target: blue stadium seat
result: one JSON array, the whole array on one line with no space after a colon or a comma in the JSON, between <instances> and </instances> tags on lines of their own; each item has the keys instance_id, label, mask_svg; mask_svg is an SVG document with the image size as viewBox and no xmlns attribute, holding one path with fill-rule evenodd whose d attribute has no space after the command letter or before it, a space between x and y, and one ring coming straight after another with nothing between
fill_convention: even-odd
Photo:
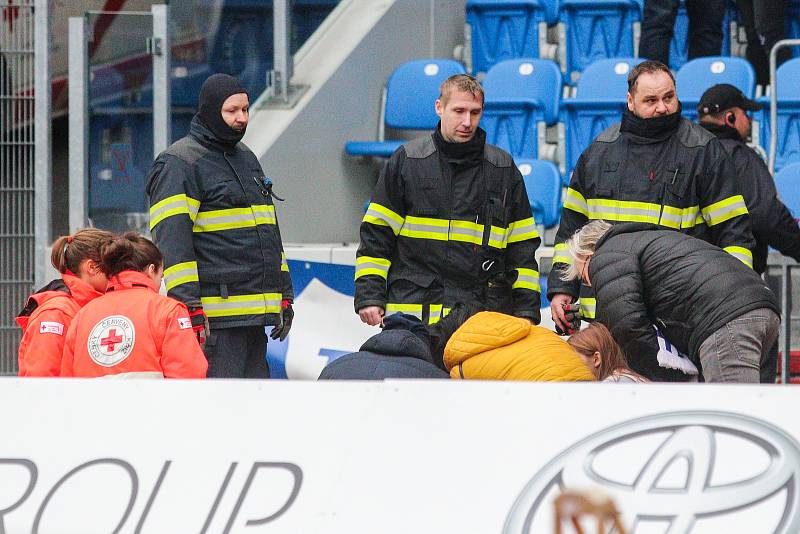
<instances>
[{"instance_id":1,"label":"blue stadium seat","mask_svg":"<svg viewBox=\"0 0 800 534\"><path fill-rule=\"evenodd\" d=\"M557 122L561 89L561 75L555 63L549 60L533 59L504 60L490 69L484 81L485 103L482 125L487 134L487 142L497 145L508 151L516 158L537 159L540 139L544 142L544 125L553 125Z\"/></svg>"},{"instance_id":2,"label":"blue stadium seat","mask_svg":"<svg viewBox=\"0 0 800 534\"><path fill-rule=\"evenodd\" d=\"M635 58L613 58L594 62L582 74L577 84L575 98L561 100L560 108L560 120L565 126L566 140L565 165L563 178L566 185L580 155L601 132L619 120L626 107L627 77L630 70L643 60Z\"/></svg>"},{"instance_id":3,"label":"blue stadium seat","mask_svg":"<svg viewBox=\"0 0 800 534\"><path fill-rule=\"evenodd\" d=\"M462 64L452 60L429 59L410 61L399 66L390 77L387 83L382 122L389 128L404 130L432 130L438 122L434 104L439 95L439 87L444 80L453 75L466 72ZM356 156L389 157L404 142L400 140L387 141L382 138L375 141L366 142L352 141L347 143L345 149L349 155Z\"/></svg>"},{"instance_id":4,"label":"blue stadium seat","mask_svg":"<svg viewBox=\"0 0 800 534\"><path fill-rule=\"evenodd\" d=\"M688 60L689 32L689 20L685 4L685 0L681 0L678 11L672 39L670 45L670 50L669 65L671 69L676 70L680 69ZM726 9L724 14L722 30L723 34L722 43L722 47L720 53L721 56L730 56L731 50L730 25L732 14L731 9Z\"/></svg>"},{"instance_id":5,"label":"blue stadium seat","mask_svg":"<svg viewBox=\"0 0 800 534\"><path fill-rule=\"evenodd\" d=\"M796 220L800 219L800 162L795 162L785 166L775 174L774 179L777 191L781 200L789 209L792 215Z\"/></svg>"},{"instance_id":6,"label":"blue stadium seat","mask_svg":"<svg viewBox=\"0 0 800 534\"><path fill-rule=\"evenodd\" d=\"M551 228L558 225L561 209L561 179L557 168L552 162L539 160L529 160L521 159L516 163L523 177L529 201L537 223L547 228Z\"/></svg>"},{"instance_id":7,"label":"blue stadium seat","mask_svg":"<svg viewBox=\"0 0 800 534\"><path fill-rule=\"evenodd\" d=\"M683 110L683 115L693 121L697 120L697 113L696 108L703 93L709 88L717 84L726 83L736 86L749 98L754 98L756 82L753 69L747 60L737 57L703 57L687 62L678 72L676 78L678 96L682 102Z\"/></svg>"},{"instance_id":8,"label":"blue stadium seat","mask_svg":"<svg viewBox=\"0 0 800 534\"><path fill-rule=\"evenodd\" d=\"M540 40L546 39L546 28L548 23L554 23L557 16L558 0L468 0L466 7L466 19L470 32L470 39L472 51L472 70L475 74L487 72L492 66L501 61L510 59L540 56Z\"/></svg>"},{"instance_id":9,"label":"blue stadium seat","mask_svg":"<svg viewBox=\"0 0 800 534\"><path fill-rule=\"evenodd\" d=\"M617 57L634 57L634 33L641 20L641 8L637 0L561 0L559 17L564 29L563 37L559 38L559 52L562 71L570 84L574 84L582 71L596 60Z\"/></svg>"},{"instance_id":10,"label":"blue stadium seat","mask_svg":"<svg viewBox=\"0 0 800 534\"><path fill-rule=\"evenodd\" d=\"M777 108L778 134L775 165L776 170L790 163L800 161L800 95L797 90L800 85L800 58L794 58L780 65L776 72L777 86ZM760 143L765 149L769 149L771 129L769 122L769 97L758 100L766 106L759 115L760 125Z\"/></svg>"},{"instance_id":11,"label":"blue stadium seat","mask_svg":"<svg viewBox=\"0 0 800 534\"><path fill-rule=\"evenodd\" d=\"M786 38L792 39L796 39L800 38L800 0L789 0L787 10L785 16L785 24ZM800 57L800 47L792 47L793 57Z\"/></svg>"}]
</instances>

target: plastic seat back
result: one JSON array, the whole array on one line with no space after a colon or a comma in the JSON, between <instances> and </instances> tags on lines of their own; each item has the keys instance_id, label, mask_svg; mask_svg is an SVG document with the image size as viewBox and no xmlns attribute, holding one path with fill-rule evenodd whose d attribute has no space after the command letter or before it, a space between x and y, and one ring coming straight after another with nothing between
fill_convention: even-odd
<instances>
[{"instance_id":1,"label":"plastic seat back","mask_svg":"<svg viewBox=\"0 0 800 534\"><path fill-rule=\"evenodd\" d=\"M539 160L519 160L517 164L524 181L528 197L536 222L547 228L555 227L559 222L561 207L561 179L557 168L552 162Z\"/></svg>"},{"instance_id":2,"label":"plastic seat back","mask_svg":"<svg viewBox=\"0 0 800 534\"><path fill-rule=\"evenodd\" d=\"M676 77L677 93L683 105L683 115L692 120L697 120L696 107L703 93L712 86L722 83L734 85L742 91L749 99L754 97L756 84L754 70L746 59L735 57L716 57L698 58L688 62L679 70Z\"/></svg>"}]
</instances>

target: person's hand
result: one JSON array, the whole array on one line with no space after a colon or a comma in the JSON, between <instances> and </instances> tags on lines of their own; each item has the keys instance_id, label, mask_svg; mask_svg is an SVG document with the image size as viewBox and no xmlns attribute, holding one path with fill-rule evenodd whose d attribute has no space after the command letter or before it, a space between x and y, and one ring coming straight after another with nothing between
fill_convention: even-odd
<instances>
[{"instance_id":1,"label":"person's hand","mask_svg":"<svg viewBox=\"0 0 800 534\"><path fill-rule=\"evenodd\" d=\"M294 314L291 301L283 300L281 304L281 314L280 316L281 320L280 324L274 327L273 328L270 334L271 339L275 340L284 341L290 331Z\"/></svg>"},{"instance_id":2,"label":"person's hand","mask_svg":"<svg viewBox=\"0 0 800 534\"><path fill-rule=\"evenodd\" d=\"M207 316L206 315L201 307L193 308L189 308L189 315L193 330L202 349L210 334L210 328Z\"/></svg>"},{"instance_id":3,"label":"person's hand","mask_svg":"<svg viewBox=\"0 0 800 534\"><path fill-rule=\"evenodd\" d=\"M369 306L359 310L358 313L362 321L363 322L371 326L376 326L382 324L383 318L385 313L384 309L378 306Z\"/></svg>"},{"instance_id":4,"label":"person's hand","mask_svg":"<svg viewBox=\"0 0 800 534\"><path fill-rule=\"evenodd\" d=\"M570 327L570 322L565 315L565 307L573 302L573 297L567 294L556 293L551 299L550 304L552 318L555 324L556 328L564 332L568 331Z\"/></svg>"},{"instance_id":5,"label":"person's hand","mask_svg":"<svg viewBox=\"0 0 800 534\"><path fill-rule=\"evenodd\" d=\"M581 321L580 308L579 304L568 304L563 307L565 320L568 324L568 329L562 329L556 326L556 333L560 335L571 335L580 330Z\"/></svg>"}]
</instances>

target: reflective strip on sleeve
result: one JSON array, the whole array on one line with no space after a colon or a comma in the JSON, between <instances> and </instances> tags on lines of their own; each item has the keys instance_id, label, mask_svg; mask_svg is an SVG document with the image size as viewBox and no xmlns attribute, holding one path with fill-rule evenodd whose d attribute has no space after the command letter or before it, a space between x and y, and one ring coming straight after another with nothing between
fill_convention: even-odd
<instances>
[{"instance_id":1,"label":"reflective strip on sleeve","mask_svg":"<svg viewBox=\"0 0 800 534\"><path fill-rule=\"evenodd\" d=\"M589 218L589 212L586 200L581 193L571 188L568 188L564 202L564 207L570 209L583 215Z\"/></svg>"},{"instance_id":2,"label":"reflective strip on sleeve","mask_svg":"<svg viewBox=\"0 0 800 534\"><path fill-rule=\"evenodd\" d=\"M274 206L270 205L255 205L245 208L234 208L219 210L203 211L198 213L193 228L193 232L198 233L220 231L253 227L260 225L272 225L276 224Z\"/></svg>"},{"instance_id":3,"label":"reflective strip on sleeve","mask_svg":"<svg viewBox=\"0 0 800 534\"><path fill-rule=\"evenodd\" d=\"M450 221L441 219L407 216L404 224L399 233L401 236L413 238L447 241L449 236L449 231Z\"/></svg>"},{"instance_id":4,"label":"reflective strip on sleeve","mask_svg":"<svg viewBox=\"0 0 800 534\"><path fill-rule=\"evenodd\" d=\"M263 294L239 295L232 295L227 298L217 297L201 297L201 301L204 311L208 317L222 317L244 315L256 315L272 313L276 314L281 312L281 306L282 294L278 293L267 293Z\"/></svg>"},{"instance_id":5,"label":"reflective strip on sleeve","mask_svg":"<svg viewBox=\"0 0 800 534\"><path fill-rule=\"evenodd\" d=\"M286 257L284 252L282 252L281 255L281 271L285 272L289 272L289 268Z\"/></svg>"},{"instance_id":6,"label":"reflective strip on sleeve","mask_svg":"<svg viewBox=\"0 0 800 534\"><path fill-rule=\"evenodd\" d=\"M527 289L533 291L540 292L541 290L539 278L539 272L535 270L526 268L516 268L518 275L517 280L512 284L512 289Z\"/></svg>"},{"instance_id":7,"label":"reflective strip on sleeve","mask_svg":"<svg viewBox=\"0 0 800 534\"><path fill-rule=\"evenodd\" d=\"M741 261L746 265L751 268L753 267L752 255L751 251L743 247L735 246L730 246L722 249L727 252Z\"/></svg>"},{"instance_id":8,"label":"reflective strip on sleeve","mask_svg":"<svg viewBox=\"0 0 800 534\"><path fill-rule=\"evenodd\" d=\"M491 226L490 228L489 243L488 241L489 246L500 249L505 249L507 245L508 241L508 234L509 230L501 227Z\"/></svg>"},{"instance_id":9,"label":"reflective strip on sleeve","mask_svg":"<svg viewBox=\"0 0 800 534\"><path fill-rule=\"evenodd\" d=\"M422 321L423 304L408 304L390 303L386 303L386 316L396 313L403 313L415 316Z\"/></svg>"},{"instance_id":10,"label":"reflective strip on sleeve","mask_svg":"<svg viewBox=\"0 0 800 534\"><path fill-rule=\"evenodd\" d=\"M149 211L150 219L150 231L160 222L169 217L182 214L187 214L193 222L195 220L200 204L199 200L194 199L184 194L178 194L166 198L151 206Z\"/></svg>"},{"instance_id":11,"label":"reflective strip on sleeve","mask_svg":"<svg viewBox=\"0 0 800 534\"><path fill-rule=\"evenodd\" d=\"M470 221L455 220L450 221L449 236L450 240L470 243L480 245L482 242L484 230L484 226Z\"/></svg>"},{"instance_id":12,"label":"reflective strip on sleeve","mask_svg":"<svg viewBox=\"0 0 800 534\"><path fill-rule=\"evenodd\" d=\"M356 280L363 276L372 275L376 275L386 279L391 265L390 260L382 258L365 256L359 256L356 260L355 278Z\"/></svg>"},{"instance_id":13,"label":"reflective strip on sleeve","mask_svg":"<svg viewBox=\"0 0 800 534\"><path fill-rule=\"evenodd\" d=\"M508 244L526 240L540 238L536 228L535 218L531 217L529 218L512 222L508 228L508 235L507 240Z\"/></svg>"},{"instance_id":14,"label":"reflective strip on sleeve","mask_svg":"<svg viewBox=\"0 0 800 534\"><path fill-rule=\"evenodd\" d=\"M552 259L553 264L557 263L561 263L569 265L573 264L571 256L567 253L567 247L566 243L560 243L555 245L554 250L554 255Z\"/></svg>"},{"instance_id":15,"label":"reflective strip on sleeve","mask_svg":"<svg viewBox=\"0 0 800 534\"><path fill-rule=\"evenodd\" d=\"M428 324L434 324L440 321L443 316L443 305L439 304L431 304L429 307L429 315Z\"/></svg>"},{"instance_id":16,"label":"reflective strip on sleeve","mask_svg":"<svg viewBox=\"0 0 800 534\"><path fill-rule=\"evenodd\" d=\"M198 271L198 266L196 261L190 261L177 264L169 267L164 270L163 275L166 290L169 291L180 285L193 282L199 282Z\"/></svg>"},{"instance_id":17,"label":"reflective strip on sleeve","mask_svg":"<svg viewBox=\"0 0 800 534\"><path fill-rule=\"evenodd\" d=\"M581 297L580 300L580 313L583 318L592 319L596 317L596 298L585 298Z\"/></svg>"},{"instance_id":18,"label":"reflective strip on sleeve","mask_svg":"<svg viewBox=\"0 0 800 534\"><path fill-rule=\"evenodd\" d=\"M701 209L703 218L710 227L721 223L740 215L749 213L742 195L735 195L705 207Z\"/></svg>"},{"instance_id":19,"label":"reflective strip on sleeve","mask_svg":"<svg viewBox=\"0 0 800 534\"><path fill-rule=\"evenodd\" d=\"M374 202L371 202L368 207L366 212L362 220L363 222L390 227L396 236L399 233L404 223L404 218L398 214L386 207Z\"/></svg>"}]
</instances>

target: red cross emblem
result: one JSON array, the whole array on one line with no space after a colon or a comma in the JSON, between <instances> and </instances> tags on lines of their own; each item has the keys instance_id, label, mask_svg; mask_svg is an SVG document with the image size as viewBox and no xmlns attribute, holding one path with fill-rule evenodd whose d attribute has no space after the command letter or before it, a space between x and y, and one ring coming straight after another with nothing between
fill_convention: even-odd
<instances>
[{"instance_id":1,"label":"red cross emblem","mask_svg":"<svg viewBox=\"0 0 800 534\"><path fill-rule=\"evenodd\" d=\"M113 352L116 344L122 342L123 340L122 336L116 335L116 328L110 329L108 337L102 338L99 343L106 348L109 352Z\"/></svg>"}]
</instances>

